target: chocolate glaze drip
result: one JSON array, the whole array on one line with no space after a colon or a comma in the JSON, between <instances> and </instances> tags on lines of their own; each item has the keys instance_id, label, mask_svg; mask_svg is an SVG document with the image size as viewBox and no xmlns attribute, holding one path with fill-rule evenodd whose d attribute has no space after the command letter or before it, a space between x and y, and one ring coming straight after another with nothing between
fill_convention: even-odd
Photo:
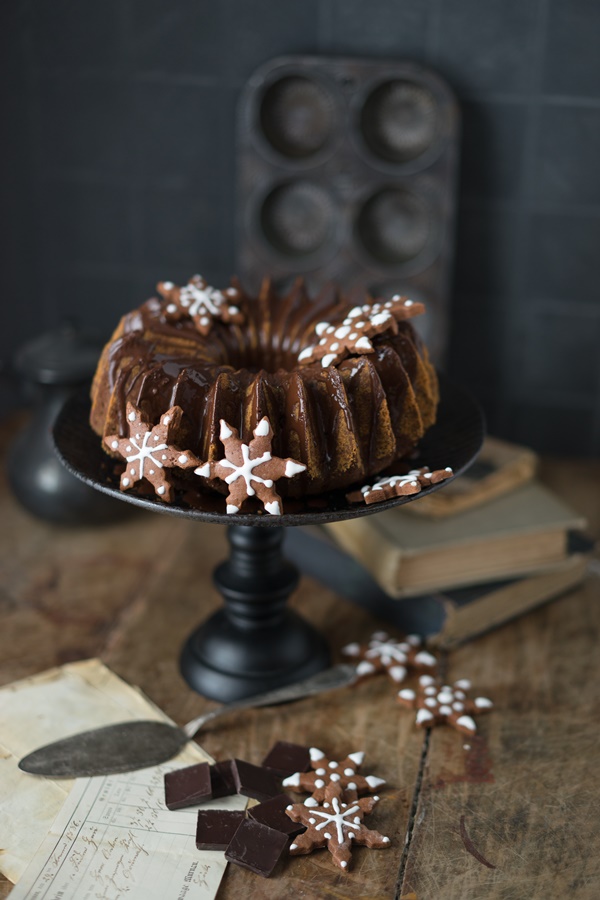
<instances>
[{"instance_id":1,"label":"chocolate glaze drip","mask_svg":"<svg viewBox=\"0 0 600 900\"><path fill-rule=\"evenodd\" d=\"M438 397L437 380L424 347L409 321L400 322L398 335L384 334L372 339L377 352L348 358L335 367L323 368L321 364L297 365L298 353L316 341L315 326L320 321L337 321L351 304L331 285L310 299L299 280L286 296L279 296L266 280L258 297L249 297L234 280L242 295L236 303L245 315L243 324L226 324L216 320L208 337L198 333L191 318L169 323L164 316L164 303L154 298L124 317L104 350L93 385L91 423L97 434L126 433L125 412L127 400L135 404L152 423L173 404L184 408L184 433L178 442L205 460L221 458L223 449L218 436L220 418L238 429L245 440L251 440L253 429L263 416L268 416L275 432L273 451L278 456L294 458L308 465L305 474L277 483L281 495L301 496L349 486L372 476L409 452L434 420Z\"/></svg>"}]
</instances>

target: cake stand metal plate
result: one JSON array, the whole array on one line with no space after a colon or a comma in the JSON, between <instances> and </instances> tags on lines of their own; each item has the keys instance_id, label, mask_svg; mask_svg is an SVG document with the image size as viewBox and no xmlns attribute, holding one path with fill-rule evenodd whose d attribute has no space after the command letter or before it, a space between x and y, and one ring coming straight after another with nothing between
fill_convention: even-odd
<instances>
[{"instance_id":1,"label":"cake stand metal plate","mask_svg":"<svg viewBox=\"0 0 600 900\"><path fill-rule=\"evenodd\" d=\"M145 495L121 491L119 487L119 463L103 452L101 439L89 425L90 401L86 394L78 394L69 399L56 419L53 435L57 452L63 463L71 472L88 484L103 492L149 510L222 524L252 526L299 526L360 517L393 508L440 489L452 479L432 485L423 492L399 497L371 505L348 503L346 495L350 488L300 500L284 498L285 514L273 516L258 510L229 515L225 511L225 496L190 490L187 494L179 492L174 503L168 504L149 494ZM431 470L451 466L455 477L467 469L479 452L484 438L484 419L480 408L470 393L440 374L440 400L437 421L420 442L417 456L410 459L411 469L427 465ZM363 483L357 483L353 488L360 488Z\"/></svg>"},{"instance_id":2,"label":"cake stand metal plate","mask_svg":"<svg viewBox=\"0 0 600 900\"><path fill-rule=\"evenodd\" d=\"M147 510L182 516L210 523L227 524L231 556L214 570L213 580L224 599L224 606L201 624L186 641L181 656L181 672L189 685L203 695L226 703L304 679L329 666L329 650L326 639L285 604L298 582L299 572L284 556L282 549L283 527L329 522L376 513L419 498L420 492L369 506L348 504L345 489L301 501L285 499L286 514L275 516L256 511L227 515L224 495L178 492L174 503L167 504L150 495L122 492L119 487L120 463L103 452L101 439L89 426L90 400L83 393L69 398L54 424L54 440L58 455L69 470L92 487ZM477 455L483 439L484 427L481 411L469 394L442 376L440 380L441 398L437 421L421 442L418 455L410 460L411 468L426 465L433 469L452 467L456 476L466 469ZM450 479L426 488L424 494L442 488Z\"/></svg>"}]
</instances>

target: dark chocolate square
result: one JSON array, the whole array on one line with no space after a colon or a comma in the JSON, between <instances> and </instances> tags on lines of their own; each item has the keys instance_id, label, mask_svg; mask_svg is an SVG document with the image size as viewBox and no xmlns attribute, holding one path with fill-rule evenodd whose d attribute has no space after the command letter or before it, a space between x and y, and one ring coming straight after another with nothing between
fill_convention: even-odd
<instances>
[{"instance_id":1,"label":"dark chocolate square","mask_svg":"<svg viewBox=\"0 0 600 900\"><path fill-rule=\"evenodd\" d=\"M302 745L284 741L278 741L271 749L262 762L263 766L272 770L277 774L283 777L286 777L297 772L307 772L310 768L310 755L309 748Z\"/></svg>"},{"instance_id":2,"label":"dark chocolate square","mask_svg":"<svg viewBox=\"0 0 600 900\"><path fill-rule=\"evenodd\" d=\"M165 790L165 803L168 809L173 810L198 804L211 798L211 783L209 767L208 763L203 762L165 774L164 778Z\"/></svg>"},{"instance_id":3,"label":"dark chocolate square","mask_svg":"<svg viewBox=\"0 0 600 900\"><path fill-rule=\"evenodd\" d=\"M232 759L218 762L210 766L210 775L212 791L212 798L217 799L225 796L229 796L237 793L237 789L234 777L232 771Z\"/></svg>"},{"instance_id":4,"label":"dark chocolate square","mask_svg":"<svg viewBox=\"0 0 600 900\"><path fill-rule=\"evenodd\" d=\"M196 835L196 845L199 850L226 850L239 826L245 818L244 811L238 811L205 809L198 811L198 815Z\"/></svg>"},{"instance_id":5,"label":"dark chocolate square","mask_svg":"<svg viewBox=\"0 0 600 900\"><path fill-rule=\"evenodd\" d=\"M279 793L279 787L275 776L271 771L263 767L254 765L243 760L236 759L232 760L232 773L235 781L237 793L263 801Z\"/></svg>"},{"instance_id":6,"label":"dark chocolate square","mask_svg":"<svg viewBox=\"0 0 600 900\"><path fill-rule=\"evenodd\" d=\"M290 837L294 836L305 830L305 826L300 823L292 821L287 815L285 811L286 807L292 803L291 799L285 794L280 794L260 804L249 809L248 814L251 818L258 822L283 833Z\"/></svg>"},{"instance_id":7,"label":"dark chocolate square","mask_svg":"<svg viewBox=\"0 0 600 900\"><path fill-rule=\"evenodd\" d=\"M251 819L245 819L238 828L225 852L226 859L265 877L271 874L286 848L288 843L287 835Z\"/></svg>"}]
</instances>

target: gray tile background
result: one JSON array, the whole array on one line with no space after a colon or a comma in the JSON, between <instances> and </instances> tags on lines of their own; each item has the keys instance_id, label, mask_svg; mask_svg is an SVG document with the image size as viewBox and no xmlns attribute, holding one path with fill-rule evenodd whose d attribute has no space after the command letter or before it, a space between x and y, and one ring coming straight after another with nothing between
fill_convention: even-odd
<instances>
[{"instance_id":1,"label":"gray tile background","mask_svg":"<svg viewBox=\"0 0 600 900\"><path fill-rule=\"evenodd\" d=\"M226 280L233 269L234 162L232 149L236 100L243 82L258 65L278 54L303 53L405 58L429 64L447 79L461 101L464 127L449 369L481 398L493 431L546 452L590 455L600 452L600 4L592 0L292 0L4 0L0 5L3 226L0 248L5 326L0 332L0 360L5 367L18 343L70 317L105 337L121 314L149 294L158 278L184 279L199 266L212 281ZM0 408L5 411L17 402L9 380L1 378Z\"/></svg>"}]
</instances>

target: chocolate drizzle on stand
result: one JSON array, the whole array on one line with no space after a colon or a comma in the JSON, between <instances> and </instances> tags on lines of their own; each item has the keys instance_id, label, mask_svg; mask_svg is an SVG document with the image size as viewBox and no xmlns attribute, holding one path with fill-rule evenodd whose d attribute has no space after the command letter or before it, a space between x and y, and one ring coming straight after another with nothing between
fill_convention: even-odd
<instances>
[{"instance_id":1,"label":"chocolate drizzle on stand","mask_svg":"<svg viewBox=\"0 0 600 900\"><path fill-rule=\"evenodd\" d=\"M401 496L372 505L351 506L342 490L311 498L286 500L284 515L274 516L258 512L238 513L235 526L225 509L225 496L198 494L192 507L177 490L172 505L157 499L119 491L119 464L106 455L96 434L89 425L90 402L86 395L76 395L66 403L56 421L53 434L58 455L67 468L85 482L103 492L146 509L231 526L230 537L234 559L219 566L214 578L225 596L225 607L196 631L185 647L182 661L185 677L195 689L222 702L247 696L275 686L291 683L328 666L328 658L324 640L301 619L286 609L285 601L297 583L297 571L281 557L281 526L294 526L360 517L408 503L421 495ZM450 465L457 476L473 462L482 444L484 429L482 415L475 401L462 389L440 376L441 398L436 422L421 441L418 458L410 460L410 468L425 464L434 469ZM442 488L453 479L429 486L428 493Z\"/></svg>"}]
</instances>

